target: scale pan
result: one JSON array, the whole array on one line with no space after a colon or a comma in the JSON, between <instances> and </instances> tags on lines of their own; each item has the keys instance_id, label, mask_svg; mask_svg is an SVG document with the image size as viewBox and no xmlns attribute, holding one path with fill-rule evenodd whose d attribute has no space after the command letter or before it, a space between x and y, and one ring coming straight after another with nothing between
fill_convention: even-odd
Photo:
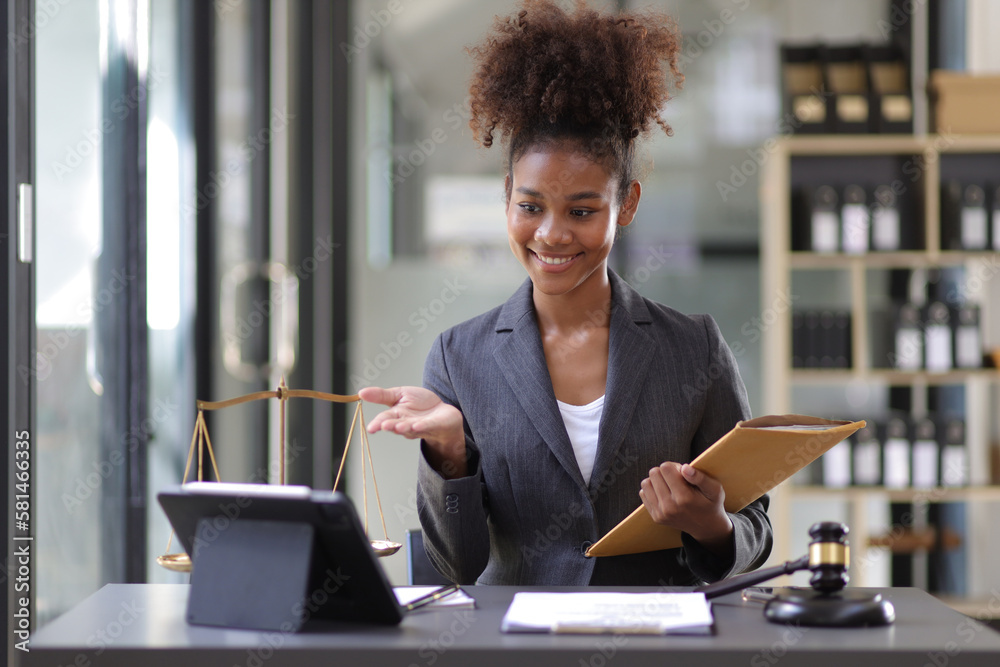
<instances>
[{"instance_id":1,"label":"scale pan","mask_svg":"<svg viewBox=\"0 0 1000 667\"><path fill-rule=\"evenodd\" d=\"M185 553L179 553L177 554L167 554L156 557L157 563L166 569L177 572L189 573L192 569L192 565L189 556Z\"/></svg>"},{"instance_id":2,"label":"scale pan","mask_svg":"<svg viewBox=\"0 0 1000 667\"><path fill-rule=\"evenodd\" d=\"M400 543L387 540L372 540L371 543L376 555L379 557L389 556L397 552L402 546Z\"/></svg>"}]
</instances>

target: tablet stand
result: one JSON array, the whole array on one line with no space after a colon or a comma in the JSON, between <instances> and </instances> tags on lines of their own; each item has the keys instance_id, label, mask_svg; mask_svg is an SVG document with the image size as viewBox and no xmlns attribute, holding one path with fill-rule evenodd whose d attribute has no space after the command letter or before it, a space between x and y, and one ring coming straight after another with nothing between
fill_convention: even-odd
<instances>
[{"instance_id":1,"label":"tablet stand","mask_svg":"<svg viewBox=\"0 0 1000 667\"><path fill-rule=\"evenodd\" d=\"M316 532L310 524L248 519L230 521L222 517L198 520L195 540L195 555L186 620L191 624L289 632L298 631L307 618L305 612Z\"/></svg>"}]
</instances>

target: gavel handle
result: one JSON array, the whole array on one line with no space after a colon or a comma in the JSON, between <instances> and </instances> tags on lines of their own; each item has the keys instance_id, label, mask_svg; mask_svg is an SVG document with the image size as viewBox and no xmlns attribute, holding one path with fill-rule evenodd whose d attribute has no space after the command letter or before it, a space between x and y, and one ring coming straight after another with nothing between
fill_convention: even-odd
<instances>
[{"instance_id":1,"label":"gavel handle","mask_svg":"<svg viewBox=\"0 0 1000 667\"><path fill-rule=\"evenodd\" d=\"M708 599L731 593L782 575L808 569L809 565L809 557L805 556L793 561L788 561L780 565L743 574L711 584L696 588L694 592L703 592Z\"/></svg>"}]
</instances>

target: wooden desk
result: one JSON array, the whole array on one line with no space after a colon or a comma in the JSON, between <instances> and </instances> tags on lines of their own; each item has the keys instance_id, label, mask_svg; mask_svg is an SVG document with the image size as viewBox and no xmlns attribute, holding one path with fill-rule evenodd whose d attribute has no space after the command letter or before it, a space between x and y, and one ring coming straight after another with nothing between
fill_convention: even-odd
<instances>
[{"instance_id":1,"label":"wooden desk","mask_svg":"<svg viewBox=\"0 0 1000 667\"><path fill-rule=\"evenodd\" d=\"M323 665L425 667L583 667L677 665L715 667L720 665L838 667L860 667L1000 665L1000 633L952 610L923 591L905 588L881 590L894 603L898 620L890 627L846 630L786 627L766 622L757 603L745 603L735 594L714 600L715 637L659 636L529 635L502 634L498 628L516 587L465 587L477 601L477 608L413 612L397 627L354 626L317 623L298 635L189 626L184 619L189 586L161 584L108 585L32 636L29 653L21 661L25 667L108 665L134 667L271 667Z\"/></svg>"}]
</instances>

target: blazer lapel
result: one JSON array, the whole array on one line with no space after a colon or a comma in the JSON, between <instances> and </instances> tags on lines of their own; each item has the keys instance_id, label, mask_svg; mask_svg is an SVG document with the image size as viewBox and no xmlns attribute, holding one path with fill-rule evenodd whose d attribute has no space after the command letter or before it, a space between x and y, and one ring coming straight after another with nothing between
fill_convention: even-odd
<instances>
[{"instance_id":1,"label":"blazer lapel","mask_svg":"<svg viewBox=\"0 0 1000 667\"><path fill-rule=\"evenodd\" d=\"M653 340L638 324L651 322L651 317L640 295L615 274L609 271L613 290L609 342L608 375L603 413L599 429L598 451L589 485L592 494L600 487L603 478L613 463L628 431L641 395L650 363L657 349Z\"/></svg>"},{"instance_id":2,"label":"blazer lapel","mask_svg":"<svg viewBox=\"0 0 1000 667\"><path fill-rule=\"evenodd\" d=\"M494 357L522 408L557 460L576 483L585 489L587 485L584 481L556 402L545 358L532 300L532 286L529 279L504 305L497 320L496 331L501 338L494 350Z\"/></svg>"}]
</instances>

